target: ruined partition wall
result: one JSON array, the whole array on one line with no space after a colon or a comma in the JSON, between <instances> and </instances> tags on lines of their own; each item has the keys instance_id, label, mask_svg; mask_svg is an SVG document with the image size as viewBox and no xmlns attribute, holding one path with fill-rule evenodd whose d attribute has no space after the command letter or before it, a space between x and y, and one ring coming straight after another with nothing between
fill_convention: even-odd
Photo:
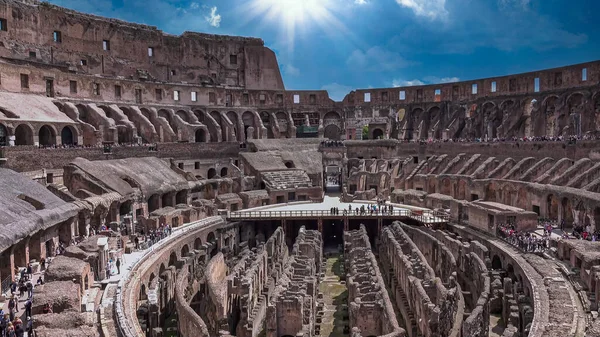
<instances>
[{"instance_id":1,"label":"ruined partition wall","mask_svg":"<svg viewBox=\"0 0 600 337\"><path fill-rule=\"evenodd\" d=\"M464 311L464 302L460 287L453 274L445 280L439 278L426 257L403 229L403 225L396 221L392 226L384 228L381 235L381 243L379 249L379 255L382 266L388 273L384 276L396 305L404 318L408 333L411 337L419 335L430 336L460 336L460 328Z\"/></svg>"},{"instance_id":2,"label":"ruined partition wall","mask_svg":"<svg viewBox=\"0 0 600 337\"><path fill-rule=\"evenodd\" d=\"M320 276L323 244L320 232L313 230L306 230L304 226L300 230L296 241L293 247L291 255L285 266L284 273L276 285L276 289L267 306L266 321L266 337L295 336L309 337L313 336L316 308L316 301Z\"/></svg>"},{"instance_id":3,"label":"ruined partition wall","mask_svg":"<svg viewBox=\"0 0 600 337\"><path fill-rule=\"evenodd\" d=\"M387 293L383 279L379 271L377 260L372 252L371 247L365 226L361 224L359 230L344 232L344 240L345 268L347 272L347 283L349 294L349 318L353 337L364 336L378 336L397 337L406 336L406 331L399 326L393 306Z\"/></svg>"}]
</instances>

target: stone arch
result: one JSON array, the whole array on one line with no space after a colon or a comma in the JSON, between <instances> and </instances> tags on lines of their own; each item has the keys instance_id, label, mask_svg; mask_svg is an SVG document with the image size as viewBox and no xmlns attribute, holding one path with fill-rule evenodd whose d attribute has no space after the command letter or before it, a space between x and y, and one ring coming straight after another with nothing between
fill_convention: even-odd
<instances>
[{"instance_id":1,"label":"stone arch","mask_svg":"<svg viewBox=\"0 0 600 337\"><path fill-rule=\"evenodd\" d=\"M212 121L208 116L206 112L202 110L198 109L193 110L193 111L199 122L207 126L208 133L210 137L206 138L206 142L216 142L218 141L218 137L219 131Z\"/></svg>"},{"instance_id":2,"label":"stone arch","mask_svg":"<svg viewBox=\"0 0 600 337\"><path fill-rule=\"evenodd\" d=\"M183 246L181 250L181 256L182 258L187 256L188 255L190 250L188 245L186 244L184 245Z\"/></svg>"},{"instance_id":3,"label":"stone arch","mask_svg":"<svg viewBox=\"0 0 600 337\"><path fill-rule=\"evenodd\" d=\"M529 210L529 203L528 192L525 187L520 187L518 190L517 194L516 205L514 206L521 208L525 210Z\"/></svg>"},{"instance_id":4,"label":"stone arch","mask_svg":"<svg viewBox=\"0 0 600 337\"><path fill-rule=\"evenodd\" d=\"M206 136L206 132L202 129L197 129L195 133L195 142L198 143L206 143L207 141Z\"/></svg>"},{"instance_id":5,"label":"stone arch","mask_svg":"<svg viewBox=\"0 0 600 337\"><path fill-rule=\"evenodd\" d=\"M38 140L40 145L43 146L49 146L56 145L56 135L57 133L53 126L48 125L44 125L42 126L41 126L38 132Z\"/></svg>"},{"instance_id":6,"label":"stone arch","mask_svg":"<svg viewBox=\"0 0 600 337\"><path fill-rule=\"evenodd\" d=\"M574 219L573 214L573 209L572 205L571 200L566 197L563 197L561 201L562 209L562 218L565 222L565 224L569 225L573 224Z\"/></svg>"},{"instance_id":7,"label":"stone arch","mask_svg":"<svg viewBox=\"0 0 600 337\"><path fill-rule=\"evenodd\" d=\"M244 138L246 141L249 137L258 138L258 132L259 132L258 128L256 124L255 117L253 113L249 111L247 111L242 114L242 120L244 127ZM251 135L248 134L249 130L250 127L254 128L254 133Z\"/></svg>"},{"instance_id":8,"label":"stone arch","mask_svg":"<svg viewBox=\"0 0 600 337\"><path fill-rule=\"evenodd\" d=\"M499 256L495 254L492 259L492 263L491 264L492 270L501 270L503 269L502 264L502 262Z\"/></svg>"},{"instance_id":9,"label":"stone arch","mask_svg":"<svg viewBox=\"0 0 600 337\"><path fill-rule=\"evenodd\" d=\"M176 193L176 204L187 204L187 200L188 192L187 190L182 190Z\"/></svg>"},{"instance_id":10,"label":"stone arch","mask_svg":"<svg viewBox=\"0 0 600 337\"><path fill-rule=\"evenodd\" d=\"M220 171L220 176L223 177L227 177L228 173L228 169L227 167L223 167Z\"/></svg>"},{"instance_id":11,"label":"stone arch","mask_svg":"<svg viewBox=\"0 0 600 337\"><path fill-rule=\"evenodd\" d=\"M160 208L160 203L161 199L159 194L154 194L153 196L152 194L148 200L148 212L151 213L156 210Z\"/></svg>"},{"instance_id":12,"label":"stone arch","mask_svg":"<svg viewBox=\"0 0 600 337\"><path fill-rule=\"evenodd\" d=\"M207 241L208 243L212 243L216 242L216 237L214 233L215 232L210 232L207 236Z\"/></svg>"},{"instance_id":13,"label":"stone arch","mask_svg":"<svg viewBox=\"0 0 600 337\"><path fill-rule=\"evenodd\" d=\"M559 203L558 198L557 198L552 194L551 194L547 196L546 201L546 217L552 220L558 220Z\"/></svg>"},{"instance_id":14,"label":"stone arch","mask_svg":"<svg viewBox=\"0 0 600 337\"><path fill-rule=\"evenodd\" d=\"M541 109L544 115L544 135L548 137L554 137L556 134L557 119L556 110L556 104L559 97L556 95L550 95L545 98L542 102Z\"/></svg>"},{"instance_id":15,"label":"stone arch","mask_svg":"<svg viewBox=\"0 0 600 337\"><path fill-rule=\"evenodd\" d=\"M9 135L8 134L8 129L2 124L0 124L0 146L7 146L8 144Z\"/></svg>"},{"instance_id":16,"label":"stone arch","mask_svg":"<svg viewBox=\"0 0 600 337\"><path fill-rule=\"evenodd\" d=\"M467 200L467 182L465 181L466 180L460 179L457 184L457 190L456 199L461 200Z\"/></svg>"},{"instance_id":17,"label":"stone arch","mask_svg":"<svg viewBox=\"0 0 600 337\"><path fill-rule=\"evenodd\" d=\"M421 124L421 121L423 113L423 109L419 108L414 108L410 113L410 119L408 120L408 124L406 130L407 134L407 138L410 140L421 137L420 136L420 130L419 128Z\"/></svg>"},{"instance_id":18,"label":"stone arch","mask_svg":"<svg viewBox=\"0 0 600 337\"><path fill-rule=\"evenodd\" d=\"M383 139L384 137L384 131L380 128L375 128L373 131L372 136L373 134L373 139Z\"/></svg>"},{"instance_id":19,"label":"stone arch","mask_svg":"<svg viewBox=\"0 0 600 337\"><path fill-rule=\"evenodd\" d=\"M175 251L173 251L170 253L169 260L169 266L173 266L176 265L177 261L178 260L177 255Z\"/></svg>"},{"instance_id":20,"label":"stone arch","mask_svg":"<svg viewBox=\"0 0 600 337\"><path fill-rule=\"evenodd\" d=\"M210 168L207 173L207 179L211 179L215 177L216 175L216 170L214 168Z\"/></svg>"},{"instance_id":21,"label":"stone arch","mask_svg":"<svg viewBox=\"0 0 600 337\"><path fill-rule=\"evenodd\" d=\"M239 121L238 114L233 111L230 111L226 113L228 119L232 122L233 126L233 131L237 141L238 139L239 141L239 124L238 126Z\"/></svg>"},{"instance_id":22,"label":"stone arch","mask_svg":"<svg viewBox=\"0 0 600 337\"><path fill-rule=\"evenodd\" d=\"M560 129L567 133L562 135L580 135L582 130L582 122L585 116L583 116L584 110L583 108L585 100L584 95L580 92L575 92L569 95L565 101L566 103L566 111L559 116L559 123Z\"/></svg>"},{"instance_id":23,"label":"stone arch","mask_svg":"<svg viewBox=\"0 0 600 337\"><path fill-rule=\"evenodd\" d=\"M293 161L285 161L284 164L286 167L287 168L295 168L295 165Z\"/></svg>"},{"instance_id":24,"label":"stone arch","mask_svg":"<svg viewBox=\"0 0 600 337\"><path fill-rule=\"evenodd\" d=\"M324 129L324 138L326 138L332 140L340 140L341 129L336 125L334 124L329 124L331 125L327 125Z\"/></svg>"},{"instance_id":25,"label":"stone arch","mask_svg":"<svg viewBox=\"0 0 600 337\"><path fill-rule=\"evenodd\" d=\"M514 203L513 201L515 200L517 193L516 189L511 185L506 185L502 190L502 203L506 205L512 206Z\"/></svg>"},{"instance_id":26,"label":"stone arch","mask_svg":"<svg viewBox=\"0 0 600 337\"><path fill-rule=\"evenodd\" d=\"M494 182L493 181L486 185L485 192L484 201L489 201L496 202L497 199L496 194L497 196L498 185Z\"/></svg>"},{"instance_id":27,"label":"stone arch","mask_svg":"<svg viewBox=\"0 0 600 337\"><path fill-rule=\"evenodd\" d=\"M445 195L452 196L453 194L453 190L452 192L453 186L453 185L452 181L448 178L443 178L440 183L440 193Z\"/></svg>"},{"instance_id":28,"label":"stone arch","mask_svg":"<svg viewBox=\"0 0 600 337\"><path fill-rule=\"evenodd\" d=\"M429 109L427 116L427 123L426 121L427 126L426 131L431 133L431 138L435 139L439 139L443 137L441 137L442 125L442 121L443 115L441 114L441 110L439 106L434 106ZM436 125L439 121L439 123L436 127Z\"/></svg>"},{"instance_id":29,"label":"stone arch","mask_svg":"<svg viewBox=\"0 0 600 337\"><path fill-rule=\"evenodd\" d=\"M191 123L190 117L189 116L187 112L183 110L178 110L176 113L176 115L182 119L185 122L189 124Z\"/></svg>"},{"instance_id":30,"label":"stone arch","mask_svg":"<svg viewBox=\"0 0 600 337\"><path fill-rule=\"evenodd\" d=\"M202 239L199 237L195 239L194 244L194 249L197 250L201 250L202 248Z\"/></svg>"},{"instance_id":31,"label":"stone arch","mask_svg":"<svg viewBox=\"0 0 600 337\"><path fill-rule=\"evenodd\" d=\"M275 113L275 118L277 121L279 128L280 135L284 135L288 133L287 132L289 127L288 116L288 114L282 111L280 111Z\"/></svg>"},{"instance_id":32,"label":"stone arch","mask_svg":"<svg viewBox=\"0 0 600 337\"><path fill-rule=\"evenodd\" d=\"M220 112L214 110L209 113L210 115L216 122L220 127L221 129L221 139L224 141L228 139L227 130L228 129L226 123L222 117L221 116Z\"/></svg>"},{"instance_id":33,"label":"stone arch","mask_svg":"<svg viewBox=\"0 0 600 337\"><path fill-rule=\"evenodd\" d=\"M71 126L64 126L61 132L61 144L64 145L72 145L76 143L77 141L77 132L75 128Z\"/></svg>"}]
</instances>

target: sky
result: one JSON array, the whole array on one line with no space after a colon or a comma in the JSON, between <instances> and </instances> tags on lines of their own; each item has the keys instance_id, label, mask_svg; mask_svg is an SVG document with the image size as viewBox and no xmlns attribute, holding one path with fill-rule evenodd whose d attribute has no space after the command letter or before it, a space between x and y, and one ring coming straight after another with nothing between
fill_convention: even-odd
<instances>
[{"instance_id":1,"label":"sky","mask_svg":"<svg viewBox=\"0 0 600 337\"><path fill-rule=\"evenodd\" d=\"M328 90L332 98L339 101L352 90L357 89L443 83L519 73L586 62L600 59L600 21L595 13L600 13L600 1L595 0L235 0L49 0L55 4L83 12L155 26L168 33L178 35L187 30L218 34L260 37L277 55L286 90Z\"/></svg>"}]
</instances>

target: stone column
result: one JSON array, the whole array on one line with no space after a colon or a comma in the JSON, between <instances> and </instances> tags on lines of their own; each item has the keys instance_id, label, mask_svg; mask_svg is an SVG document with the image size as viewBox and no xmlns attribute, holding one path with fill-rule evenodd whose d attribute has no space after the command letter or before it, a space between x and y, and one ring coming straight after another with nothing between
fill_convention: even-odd
<instances>
[{"instance_id":1,"label":"stone column","mask_svg":"<svg viewBox=\"0 0 600 337\"><path fill-rule=\"evenodd\" d=\"M321 233L323 233L323 222L322 218L318 218L317 223L318 221L318 231Z\"/></svg>"},{"instance_id":2,"label":"stone column","mask_svg":"<svg viewBox=\"0 0 600 337\"><path fill-rule=\"evenodd\" d=\"M344 217L344 231L348 231L349 229L349 219L348 217Z\"/></svg>"}]
</instances>

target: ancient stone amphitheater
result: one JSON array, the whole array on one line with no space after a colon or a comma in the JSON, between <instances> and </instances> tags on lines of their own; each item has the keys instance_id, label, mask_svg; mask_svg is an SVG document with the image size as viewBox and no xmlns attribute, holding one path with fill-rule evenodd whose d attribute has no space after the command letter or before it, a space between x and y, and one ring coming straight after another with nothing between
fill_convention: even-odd
<instances>
[{"instance_id":1,"label":"ancient stone amphitheater","mask_svg":"<svg viewBox=\"0 0 600 337\"><path fill-rule=\"evenodd\" d=\"M29 266L35 285L31 314L37 336L180 337L236 336L241 337L435 336L452 337L504 336L509 337L600 336L598 309L600 278L600 243L595 241L600 220L600 77L600 61L514 75L446 84L350 91L341 103L331 100L326 91L285 91L276 56L260 39L212 35L190 32L175 37L152 27L84 14L34 0L0 0L0 305L8 314L12 283L27 278ZM27 322L23 308L28 295L16 296L20 310L11 313ZM543 230L553 224L551 236Z\"/></svg>"}]
</instances>

